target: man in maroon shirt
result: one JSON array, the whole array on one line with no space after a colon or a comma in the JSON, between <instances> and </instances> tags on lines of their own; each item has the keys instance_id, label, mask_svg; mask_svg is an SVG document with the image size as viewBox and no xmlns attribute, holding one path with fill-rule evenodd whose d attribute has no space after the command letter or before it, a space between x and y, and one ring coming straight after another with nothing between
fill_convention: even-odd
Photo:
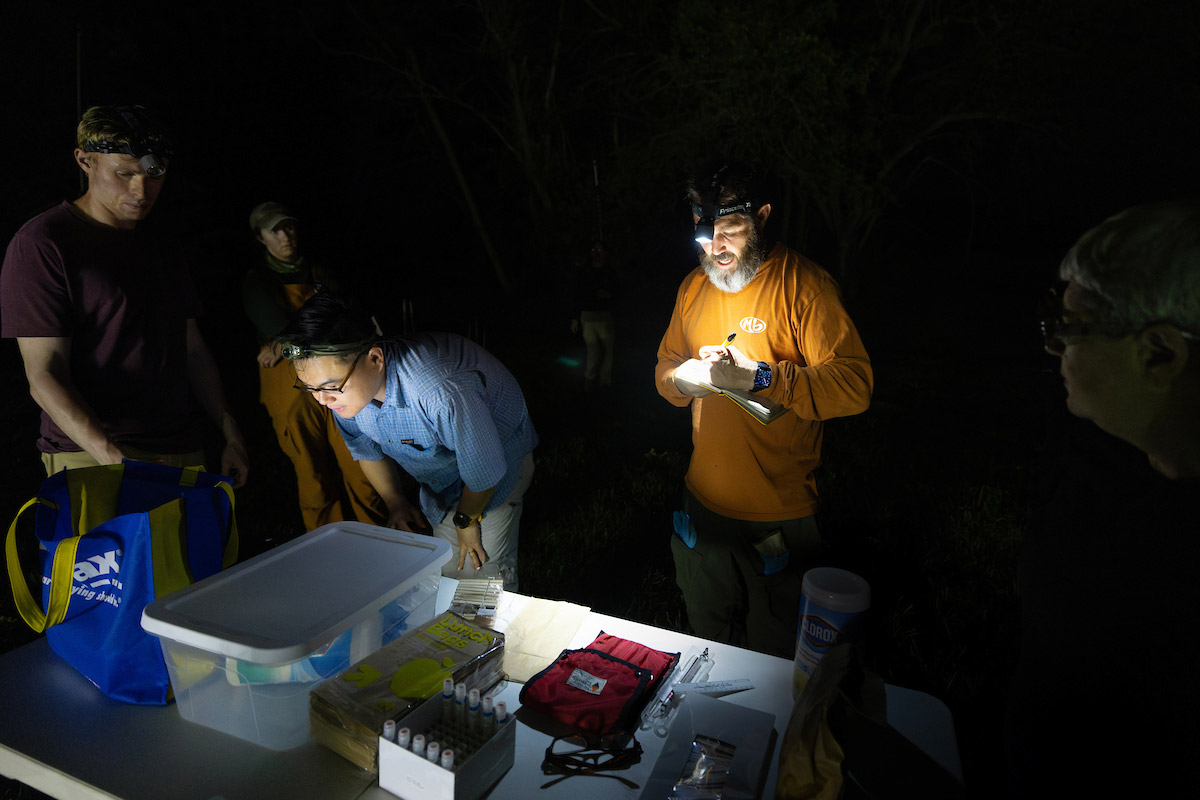
<instances>
[{"instance_id":1,"label":"man in maroon shirt","mask_svg":"<svg viewBox=\"0 0 1200 800\"><path fill-rule=\"evenodd\" d=\"M73 202L64 202L26 222L9 244L0 276L0 334L17 340L32 396L43 411L38 445L48 475L65 468L118 463L125 457L184 466L204 463L201 421L197 413L197 400L226 438L220 466L236 487L244 485L248 462L240 430L228 409L215 363L195 323L202 310L194 285L181 262L135 228L151 211L163 185L169 152L165 133L141 106L98 106L87 110L79 124L74 159L88 177L88 190Z\"/></svg>"}]
</instances>

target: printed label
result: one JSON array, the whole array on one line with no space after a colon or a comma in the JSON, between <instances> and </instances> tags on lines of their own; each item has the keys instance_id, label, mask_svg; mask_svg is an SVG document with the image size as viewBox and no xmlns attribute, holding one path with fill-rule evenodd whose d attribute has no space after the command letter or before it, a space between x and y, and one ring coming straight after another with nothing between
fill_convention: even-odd
<instances>
[{"instance_id":1,"label":"printed label","mask_svg":"<svg viewBox=\"0 0 1200 800\"><path fill-rule=\"evenodd\" d=\"M119 607L121 603L123 586L119 576L123 551L116 549L76 562L73 571L73 581L70 593L72 597L80 600L102 602ZM48 586L51 582L50 577L42 575L42 583Z\"/></svg>"},{"instance_id":2,"label":"printed label","mask_svg":"<svg viewBox=\"0 0 1200 800\"><path fill-rule=\"evenodd\" d=\"M750 333L761 333L765 331L766 327L766 323L761 319L751 316L746 316L739 323L739 327L744 331Z\"/></svg>"},{"instance_id":3,"label":"printed label","mask_svg":"<svg viewBox=\"0 0 1200 800\"><path fill-rule=\"evenodd\" d=\"M577 668L572 673L567 680L567 684L593 695L597 695L601 694L607 682L606 679L602 679L590 674L583 670Z\"/></svg>"}]
</instances>

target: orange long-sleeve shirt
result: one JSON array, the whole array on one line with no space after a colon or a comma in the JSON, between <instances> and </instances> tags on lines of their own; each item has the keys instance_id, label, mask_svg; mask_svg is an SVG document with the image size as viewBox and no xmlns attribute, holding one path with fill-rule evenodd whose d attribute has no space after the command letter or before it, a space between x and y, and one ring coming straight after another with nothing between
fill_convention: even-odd
<instances>
[{"instance_id":1,"label":"orange long-sleeve shirt","mask_svg":"<svg viewBox=\"0 0 1200 800\"><path fill-rule=\"evenodd\" d=\"M689 274L680 287L670 323L659 346L656 382L659 394L680 408L691 403L694 450L685 480L688 489L710 510L730 518L757 521L792 519L811 515L818 509L814 471L820 462L823 420L860 413L868 407L873 386L873 374L868 355L854 325L843 308L836 283L826 271L781 244L776 245L749 285L735 295L719 290L710 283L701 267ZM686 360L697 357L701 345L718 345L734 330L738 334L734 345L749 357L772 365L772 384L758 394L787 407L791 412L763 426L726 397L712 394L696 400L678 391L671 378L672 371Z\"/></svg>"}]
</instances>

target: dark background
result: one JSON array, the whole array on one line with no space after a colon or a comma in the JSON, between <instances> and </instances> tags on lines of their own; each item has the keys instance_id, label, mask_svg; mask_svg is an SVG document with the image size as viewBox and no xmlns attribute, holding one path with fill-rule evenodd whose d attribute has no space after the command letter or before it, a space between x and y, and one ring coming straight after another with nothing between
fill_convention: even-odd
<instances>
[{"instance_id":1,"label":"dark background","mask_svg":"<svg viewBox=\"0 0 1200 800\"><path fill-rule=\"evenodd\" d=\"M412 299L419 328L478 332L525 386L543 441L530 507L531 527L575 499L565 475L590 461L587 491L618 485L629 464L667 475L672 496L687 452L687 421L652 391L655 350L680 279L695 263L681 181L688 164L727 154L765 164L778 179L769 232L833 271L872 356L878 383L870 412L827 426L824 527L841 561L870 577L878 612L874 666L895 682L933 691L951 702L974 794L998 793L999 704L1012 637L1011 541L991 555L1000 617L966 613L977 576L962 567L981 517L1021 529L1041 443L1063 413L1055 363L1041 351L1034 309L1059 260L1081 232L1124 207L1152 200L1196 197L1200 10L1192 3L1113 0L910 2L774 2L735 5L698 0L434 3L395 2L165 5L135 1L113 6L9 0L0 10L0 150L3 154L0 242L36 213L81 191L71 152L79 110L93 104L137 102L154 108L174 133L177 151L160 202L146 225L184 245L209 312L202 324L253 452L251 483L239 496L239 519L260 520L245 535L259 549L297 532L287 496L287 469L257 399L253 336L242 316L235 288L257 252L246 222L250 208L268 198L286 203L301 219L306 250L355 277L390 331L401 326L400 299ZM623 279L617 398L587 406L578 391L580 343L568 335L570 273L593 239L603 236ZM3 508L11 512L40 485L35 416L13 341L4 341ZM586 569L569 598L617 614L612 596L638 587ZM907 581L947 596L923 616L905 605ZM666 522L647 523L646 563L665 564ZM903 574L889 573L916 541L949 530ZM642 607L642 617L662 623L678 611ZM938 648L921 637L934 626L949 631ZM522 570L529 589L556 592Z\"/></svg>"}]
</instances>

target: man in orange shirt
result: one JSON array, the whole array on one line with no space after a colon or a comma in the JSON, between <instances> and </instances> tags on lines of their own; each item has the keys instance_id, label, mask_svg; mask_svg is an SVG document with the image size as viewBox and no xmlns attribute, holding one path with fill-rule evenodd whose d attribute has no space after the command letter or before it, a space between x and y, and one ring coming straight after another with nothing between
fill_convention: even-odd
<instances>
[{"instance_id":1,"label":"man in orange shirt","mask_svg":"<svg viewBox=\"0 0 1200 800\"><path fill-rule=\"evenodd\" d=\"M672 550L691 625L698 635L786 657L793 656L803 573L821 548L814 517L818 506L814 472L819 463L823 420L860 413L868 408L874 377L863 343L841 303L838 286L827 272L779 242L769 249L760 235L771 211L756 174L742 165L729 164L697 174L688 182L702 263L683 280L669 326L659 346L656 380L659 393L675 406L691 406L694 450L686 477L682 512L676 515ZM740 390L768 404L782 405L787 412L764 425L729 399L702 387L702 383L721 389Z\"/></svg>"}]
</instances>

